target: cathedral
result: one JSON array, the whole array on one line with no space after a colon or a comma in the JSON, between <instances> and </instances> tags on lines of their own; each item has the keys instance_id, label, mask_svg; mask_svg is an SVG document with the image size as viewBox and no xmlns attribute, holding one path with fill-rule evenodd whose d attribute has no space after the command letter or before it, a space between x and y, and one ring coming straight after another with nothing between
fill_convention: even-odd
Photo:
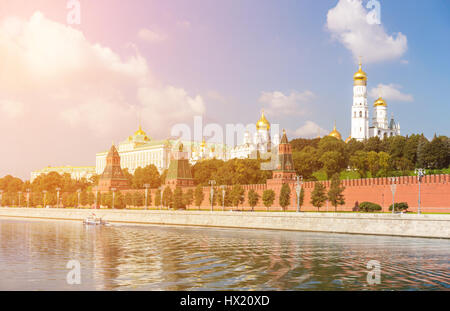
<instances>
[{"instance_id":1,"label":"cathedral","mask_svg":"<svg viewBox=\"0 0 450 311\"><path fill-rule=\"evenodd\" d=\"M400 135L400 127L399 123L396 123L392 115L390 120L388 119L387 104L385 100L380 96L373 104L373 113L372 124L369 126L369 108L367 96L367 74L363 71L361 62L359 62L359 68L353 77L353 102L351 110L351 135L344 141L348 142L352 139L362 141L371 137L378 137L381 139L388 137ZM328 135L341 139L341 135L337 130L335 124L333 131Z\"/></svg>"}]
</instances>

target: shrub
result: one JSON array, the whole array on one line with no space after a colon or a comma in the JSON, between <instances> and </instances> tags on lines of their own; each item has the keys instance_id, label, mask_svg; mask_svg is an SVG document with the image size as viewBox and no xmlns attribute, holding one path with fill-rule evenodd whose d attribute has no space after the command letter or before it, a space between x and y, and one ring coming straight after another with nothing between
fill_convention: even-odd
<instances>
[{"instance_id":1,"label":"shrub","mask_svg":"<svg viewBox=\"0 0 450 311\"><path fill-rule=\"evenodd\" d=\"M400 203L395 203L395 210L393 210L397 212L400 211L404 211L406 212L409 206L408 205L406 202L398 202ZM389 211L392 211L392 203L389 208Z\"/></svg>"},{"instance_id":2,"label":"shrub","mask_svg":"<svg viewBox=\"0 0 450 311\"><path fill-rule=\"evenodd\" d=\"M383 210L381 209L383 208L379 205L375 203L371 202L362 202L359 206L360 210L364 212L375 212Z\"/></svg>"}]
</instances>

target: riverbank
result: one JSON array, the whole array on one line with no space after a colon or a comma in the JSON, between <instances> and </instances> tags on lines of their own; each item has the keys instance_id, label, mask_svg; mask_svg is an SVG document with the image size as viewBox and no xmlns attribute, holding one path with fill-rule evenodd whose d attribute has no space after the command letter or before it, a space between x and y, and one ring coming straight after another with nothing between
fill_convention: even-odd
<instances>
[{"instance_id":1,"label":"riverbank","mask_svg":"<svg viewBox=\"0 0 450 311\"><path fill-rule=\"evenodd\" d=\"M7 208L0 208L0 218L31 218L38 219L71 220L81 221L93 212L98 216L111 223L124 223L214 227L301 231L357 234L383 235L413 237L442 238L450 239L450 215L429 214L425 215L409 214L387 214L331 213L293 213L271 212L220 212L176 211L152 210L114 210L66 209Z\"/></svg>"}]
</instances>

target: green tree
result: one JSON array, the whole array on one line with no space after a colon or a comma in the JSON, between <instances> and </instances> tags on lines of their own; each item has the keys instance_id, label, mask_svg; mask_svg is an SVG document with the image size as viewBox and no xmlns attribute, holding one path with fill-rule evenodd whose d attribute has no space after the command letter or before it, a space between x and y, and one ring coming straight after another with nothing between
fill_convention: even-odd
<instances>
[{"instance_id":1,"label":"green tree","mask_svg":"<svg viewBox=\"0 0 450 311\"><path fill-rule=\"evenodd\" d=\"M379 158L378 153L374 151L371 151L367 153L367 165L372 178L376 177L377 174L380 169L380 162Z\"/></svg>"},{"instance_id":2,"label":"green tree","mask_svg":"<svg viewBox=\"0 0 450 311\"><path fill-rule=\"evenodd\" d=\"M172 208L173 204L173 193L170 187L166 186L163 192L163 206L167 207L168 208Z\"/></svg>"},{"instance_id":3,"label":"green tree","mask_svg":"<svg viewBox=\"0 0 450 311\"><path fill-rule=\"evenodd\" d=\"M162 203L161 198L161 191L159 188L155 193L155 197L154 201L155 207L161 206Z\"/></svg>"},{"instance_id":4,"label":"green tree","mask_svg":"<svg viewBox=\"0 0 450 311\"><path fill-rule=\"evenodd\" d=\"M125 198L125 203L127 206L131 206L134 205L133 202L133 196L131 192L126 192L125 196L124 200Z\"/></svg>"},{"instance_id":5,"label":"green tree","mask_svg":"<svg viewBox=\"0 0 450 311\"><path fill-rule=\"evenodd\" d=\"M145 205L145 194L140 191L134 191L132 195L132 205L136 206L137 207L141 207ZM147 202L147 207L150 206L151 206L152 202L151 191L148 191Z\"/></svg>"},{"instance_id":6,"label":"green tree","mask_svg":"<svg viewBox=\"0 0 450 311\"><path fill-rule=\"evenodd\" d=\"M353 168L357 170L362 179L367 177L368 166L367 161L367 152L361 150L357 150L354 155L350 157L350 164Z\"/></svg>"},{"instance_id":7,"label":"green tree","mask_svg":"<svg viewBox=\"0 0 450 311\"><path fill-rule=\"evenodd\" d=\"M263 203L267 209L268 212L269 210L269 208L273 205L275 198L275 193L273 190L269 189L267 191L266 189L263 193L262 199Z\"/></svg>"},{"instance_id":8,"label":"green tree","mask_svg":"<svg viewBox=\"0 0 450 311\"><path fill-rule=\"evenodd\" d=\"M80 193L80 202L81 206L85 206L88 205L89 201L88 194L89 193L85 190Z\"/></svg>"},{"instance_id":9,"label":"green tree","mask_svg":"<svg viewBox=\"0 0 450 311\"><path fill-rule=\"evenodd\" d=\"M302 207L304 203L304 199L305 193L304 187L301 187L299 198L299 205L300 209Z\"/></svg>"},{"instance_id":10,"label":"green tree","mask_svg":"<svg viewBox=\"0 0 450 311\"><path fill-rule=\"evenodd\" d=\"M161 184L161 177L158 170L155 165L151 164L143 168L139 167L135 170L132 180L132 187L138 189L143 189L145 184L149 184L151 189L152 188L156 188L160 186Z\"/></svg>"},{"instance_id":11,"label":"green tree","mask_svg":"<svg viewBox=\"0 0 450 311\"><path fill-rule=\"evenodd\" d=\"M193 204L194 198L194 193L193 189L189 189L184 193L184 197L183 198L185 206L187 206L187 207Z\"/></svg>"},{"instance_id":12,"label":"green tree","mask_svg":"<svg viewBox=\"0 0 450 311\"><path fill-rule=\"evenodd\" d=\"M316 182L312 193L311 196L311 204L317 208L319 212L320 207L322 207L325 203L327 200L327 196L325 192L325 187L322 183L318 182Z\"/></svg>"},{"instance_id":13,"label":"green tree","mask_svg":"<svg viewBox=\"0 0 450 311\"><path fill-rule=\"evenodd\" d=\"M385 152L379 152L378 156L379 160L379 169L380 169L377 175L377 176L382 177L387 177L390 167L391 158L389 154Z\"/></svg>"},{"instance_id":14,"label":"green tree","mask_svg":"<svg viewBox=\"0 0 450 311\"><path fill-rule=\"evenodd\" d=\"M114 208L117 209L124 209L126 206L125 202L125 198L122 192L120 191L116 191L114 197Z\"/></svg>"},{"instance_id":15,"label":"green tree","mask_svg":"<svg viewBox=\"0 0 450 311\"><path fill-rule=\"evenodd\" d=\"M340 163L342 163L342 156L339 152L335 151L327 151L320 157L320 161L323 165L323 167L327 175L327 178L331 177L334 173L339 173L341 169L342 168Z\"/></svg>"},{"instance_id":16,"label":"green tree","mask_svg":"<svg viewBox=\"0 0 450 311\"><path fill-rule=\"evenodd\" d=\"M101 199L101 204L102 206L106 206L108 208L112 208L112 201L113 197L111 192L107 193L102 194Z\"/></svg>"},{"instance_id":17,"label":"green tree","mask_svg":"<svg viewBox=\"0 0 450 311\"><path fill-rule=\"evenodd\" d=\"M288 205L289 207L290 201L291 190L288 184L283 184L281 189L279 199L279 203L283 210L284 212L286 208Z\"/></svg>"},{"instance_id":18,"label":"green tree","mask_svg":"<svg viewBox=\"0 0 450 311\"><path fill-rule=\"evenodd\" d=\"M315 171L320 170L322 164L319 160L318 153L317 149L313 148L314 147L306 146L302 151L298 152L293 152L292 156L293 158L293 163L297 174L302 176L306 179L309 179Z\"/></svg>"},{"instance_id":19,"label":"green tree","mask_svg":"<svg viewBox=\"0 0 450 311\"><path fill-rule=\"evenodd\" d=\"M255 206L258 204L259 199L259 195L254 189L250 189L248 192L248 201L250 206L251 206L253 212Z\"/></svg>"},{"instance_id":20,"label":"green tree","mask_svg":"<svg viewBox=\"0 0 450 311\"><path fill-rule=\"evenodd\" d=\"M237 184L232 187L232 189L230 195L232 203L232 205L236 207L237 209L239 206L239 204L243 204L245 199L245 191L240 184Z\"/></svg>"},{"instance_id":21,"label":"green tree","mask_svg":"<svg viewBox=\"0 0 450 311\"><path fill-rule=\"evenodd\" d=\"M195 190L194 195L195 200L195 204L198 208L200 211L200 207L204 199L204 195L203 188L201 184L198 184Z\"/></svg>"},{"instance_id":22,"label":"green tree","mask_svg":"<svg viewBox=\"0 0 450 311\"><path fill-rule=\"evenodd\" d=\"M177 210L180 209L185 209L186 207L185 202L183 198L183 192L181 188L180 187L176 187L173 194L173 208Z\"/></svg>"},{"instance_id":23,"label":"green tree","mask_svg":"<svg viewBox=\"0 0 450 311\"><path fill-rule=\"evenodd\" d=\"M345 187L341 186L341 182L338 174L334 174L332 178L330 188L328 192L328 199L332 205L333 206L335 207L335 213L337 210L337 206L340 205L344 205L345 203L345 199L343 193L345 189Z\"/></svg>"},{"instance_id":24,"label":"green tree","mask_svg":"<svg viewBox=\"0 0 450 311\"><path fill-rule=\"evenodd\" d=\"M92 205L96 204L95 203L95 194L91 191L89 191L88 194L88 203L92 208Z\"/></svg>"}]
</instances>

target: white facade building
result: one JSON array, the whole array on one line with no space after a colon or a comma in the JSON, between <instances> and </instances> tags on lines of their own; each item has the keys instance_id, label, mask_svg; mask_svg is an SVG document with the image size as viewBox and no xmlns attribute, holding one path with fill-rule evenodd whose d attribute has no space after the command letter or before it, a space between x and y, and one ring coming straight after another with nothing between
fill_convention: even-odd
<instances>
[{"instance_id":1,"label":"white facade building","mask_svg":"<svg viewBox=\"0 0 450 311\"><path fill-rule=\"evenodd\" d=\"M45 175L50 173L55 172L61 175L70 174L72 179L80 180L83 178L89 179L96 174L95 166L65 166L53 167L49 166L43 169L31 172L30 182L32 182L39 176L44 174Z\"/></svg>"}]
</instances>

